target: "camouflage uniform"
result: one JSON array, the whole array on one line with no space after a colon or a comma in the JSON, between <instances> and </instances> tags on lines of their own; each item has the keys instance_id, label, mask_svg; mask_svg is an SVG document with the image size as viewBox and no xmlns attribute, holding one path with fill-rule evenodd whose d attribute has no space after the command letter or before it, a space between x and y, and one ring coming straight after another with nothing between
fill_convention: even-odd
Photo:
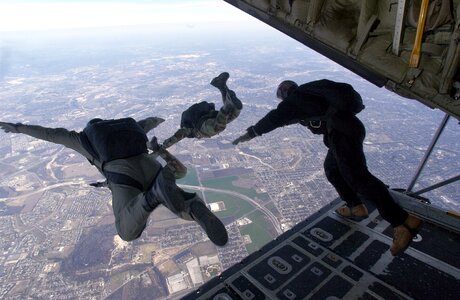
<instances>
[{"instance_id":1,"label":"camouflage uniform","mask_svg":"<svg viewBox=\"0 0 460 300\"><path fill-rule=\"evenodd\" d=\"M228 78L228 73L222 73L211 81L211 84L216 87L221 91L223 104L219 111L214 110L203 116L197 116L201 119L196 121L196 127L183 127L177 130L174 135L164 141L162 146L166 149L170 147L185 138L209 138L216 135L225 130L227 124L236 119L240 114L242 107L242 103L236 96L235 91L229 90L226 85L226 81ZM216 83L216 79L220 79L222 81Z\"/></svg>"},{"instance_id":2,"label":"camouflage uniform","mask_svg":"<svg viewBox=\"0 0 460 300\"><path fill-rule=\"evenodd\" d=\"M149 215L159 204L163 204L179 217L191 221L195 221L204 229L211 240L218 245L226 244L228 238L224 226L206 207L203 200L194 193L188 193L180 189L175 183L175 179L185 176L186 168L182 163L164 149L153 153L146 153L122 159L118 159L103 163L86 149L84 145L84 136L82 132L70 131L64 128L50 128L34 125L29 125L0 122L0 128L6 132L21 133L67 147L76 151L89 160L98 170L105 177L107 172L123 174L140 184L136 186L126 183L119 183L108 178L105 185L112 191L112 205L115 218L115 226L119 235L124 240L129 241L139 238L146 226ZM137 123L147 132L158 124L152 117ZM164 168L156 159L159 154L167 163ZM160 202L158 198L172 197L174 202ZM104 186L99 184L91 184L95 186ZM158 197L158 192L164 194ZM150 141L147 146L152 146Z\"/></svg>"}]
</instances>

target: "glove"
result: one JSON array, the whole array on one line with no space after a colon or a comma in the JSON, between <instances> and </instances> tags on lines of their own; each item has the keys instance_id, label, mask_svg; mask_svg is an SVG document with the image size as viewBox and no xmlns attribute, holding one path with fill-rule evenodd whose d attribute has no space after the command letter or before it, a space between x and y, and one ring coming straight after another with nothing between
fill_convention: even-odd
<instances>
[{"instance_id":1,"label":"glove","mask_svg":"<svg viewBox=\"0 0 460 300\"><path fill-rule=\"evenodd\" d=\"M154 128L155 128L160 124L165 121L164 119L157 117L150 117L148 118L147 118L138 122L141 127L143 128L145 133L147 133Z\"/></svg>"},{"instance_id":2,"label":"glove","mask_svg":"<svg viewBox=\"0 0 460 300\"><path fill-rule=\"evenodd\" d=\"M89 185L97 188L102 187L107 187L107 181L102 181L104 182L98 182L90 183Z\"/></svg>"},{"instance_id":3,"label":"glove","mask_svg":"<svg viewBox=\"0 0 460 300\"><path fill-rule=\"evenodd\" d=\"M243 135L239 137L232 142L233 145L236 145L241 142L245 142L251 140L253 137L250 136L249 132L248 132Z\"/></svg>"},{"instance_id":4,"label":"glove","mask_svg":"<svg viewBox=\"0 0 460 300\"><path fill-rule=\"evenodd\" d=\"M3 130L7 133L19 133L18 128L17 129L18 125L19 124L15 124L6 122L0 122L0 128Z\"/></svg>"},{"instance_id":5,"label":"glove","mask_svg":"<svg viewBox=\"0 0 460 300\"><path fill-rule=\"evenodd\" d=\"M155 136L148 142L147 147L148 145L148 149L153 150L151 151L155 152L159 151L161 147L158 143L158 141L156 137Z\"/></svg>"}]
</instances>

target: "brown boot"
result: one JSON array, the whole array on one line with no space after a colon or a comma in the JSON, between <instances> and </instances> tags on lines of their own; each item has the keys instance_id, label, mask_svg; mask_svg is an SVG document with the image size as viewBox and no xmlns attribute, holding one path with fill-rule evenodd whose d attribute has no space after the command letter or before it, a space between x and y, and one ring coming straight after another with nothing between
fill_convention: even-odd
<instances>
[{"instance_id":1,"label":"brown boot","mask_svg":"<svg viewBox=\"0 0 460 300\"><path fill-rule=\"evenodd\" d=\"M357 221L360 221L368 217L368 211L365 205L364 204L360 204L355 206L350 209L349 207L345 205L335 210L336 213L342 217L350 219Z\"/></svg>"},{"instance_id":2,"label":"brown boot","mask_svg":"<svg viewBox=\"0 0 460 300\"><path fill-rule=\"evenodd\" d=\"M414 216L409 215L403 224L396 227L394 229L393 243L390 249L392 255L395 256L404 252L408 248L411 241L417 234L422 224L422 220Z\"/></svg>"}]
</instances>

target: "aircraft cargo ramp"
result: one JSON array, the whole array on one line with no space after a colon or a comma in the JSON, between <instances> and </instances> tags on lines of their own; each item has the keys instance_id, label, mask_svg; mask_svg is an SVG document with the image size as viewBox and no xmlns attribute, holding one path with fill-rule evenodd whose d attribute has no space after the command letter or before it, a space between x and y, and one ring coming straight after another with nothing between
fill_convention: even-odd
<instances>
[{"instance_id":1,"label":"aircraft cargo ramp","mask_svg":"<svg viewBox=\"0 0 460 300\"><path fill-rule=\"evenodd\" d=\"M182 299L212 299L216 300L235 299L400 299L460 299L460 257L459 218L446 213L441 219L449 222L448 226L439 226L437 220L426 220L421 230L405 253L396 257L391 256L389 249L392 242L392 228L387 222L382 220L375 208L368 205L370 217L359 222L348 220L337 215L334 210L342 205L339 198L262 248ZM392 191L393 195L401 194L399 201L404 201L405 195ZM421 207L430 209L430 205L419 202Z\"/></svg>"}]
</instances>

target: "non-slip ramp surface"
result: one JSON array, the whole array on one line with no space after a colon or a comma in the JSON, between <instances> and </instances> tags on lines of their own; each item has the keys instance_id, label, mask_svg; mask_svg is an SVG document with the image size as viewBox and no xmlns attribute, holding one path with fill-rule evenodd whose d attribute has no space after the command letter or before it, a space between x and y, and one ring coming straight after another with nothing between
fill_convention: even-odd
<instances>
[{"instance_id":1,"label":"non-slip ramp surface","mask_svg":"<svg viewBox=\"0 0 460 300\"><path fill-rule=\"evenodd\" d=\"M213 299L217 300L234 299L367 299L460 299L460 240L458 235L454 233L426 222L419 234L409 248L402 256L392 257L389 251L392 240L392 227L381 219L374 208L370 208L370 217L360 222L349 221L336 215L333 211L343 203L338 199L308 219L249 256L240 263L230 268L182 299Z\"/></svg>"}]
</instances>

